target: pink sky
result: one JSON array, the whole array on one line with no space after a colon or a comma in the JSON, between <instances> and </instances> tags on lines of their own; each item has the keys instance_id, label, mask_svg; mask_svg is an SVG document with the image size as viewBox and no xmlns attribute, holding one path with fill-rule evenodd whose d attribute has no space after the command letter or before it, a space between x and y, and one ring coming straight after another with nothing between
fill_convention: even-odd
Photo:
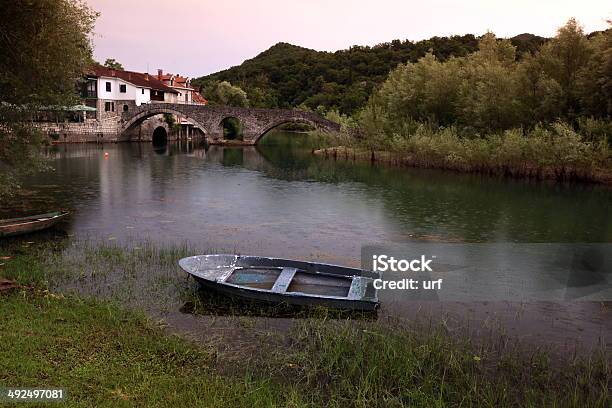
<instances>
[{"instance_id":1,"label":"pink sky","mask_svg":"<svg viewBox=\"0 0 612 408\"><path fill-rule=\"evenodd\" d=\"M587 32L607 28L606 19L612 18L612 7L609 0L430 0L424 1L377 0L163 0L87 0L91 7L101 13L94 38L96 60L103 61L107 58L115 58L130 70L155 72L158 68L195 77L225 69L253 57L278 42L286 42L318 50L334 51L356 45L372 45L397 39L419 40L436 35L440 36L469 33L480 35L490 29L499 36L511 36L525 32L551 37L557 28L573 15L583 24Z\"/></svg>"}]
</instances>

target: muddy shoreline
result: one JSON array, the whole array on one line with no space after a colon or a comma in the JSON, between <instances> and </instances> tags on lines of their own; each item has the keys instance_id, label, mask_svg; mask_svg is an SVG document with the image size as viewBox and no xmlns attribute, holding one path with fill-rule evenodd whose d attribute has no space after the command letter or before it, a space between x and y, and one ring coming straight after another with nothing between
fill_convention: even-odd
<instances>
[{"instance_id":1,"label":"muddy shoreline","mask_svg":"<svg viewBox=\"0 0 612 408\"><path fill-rule=\"evenodd\" d=\"M9 263L21 257L37 257L44 253L45 268L41 272L53 293L115 301L129 309L145 311L154 320L163 320L170 330L179 332L192 339L217 337L224 342L248 342L258 336L272 334L283 336L297 323L313 316L302 310L288 312L258 305L252 307L201 289L198 284L177 266L178 259L195 252L188 247L162 247L148 242L127 246L112 242L80 242L62 237L51 237L50 241L38 242L15 238L0 246L0 256L7 257L0 268L0 272L10 267ZM587 354L598 349L612 350L612 302L579 301L567 302L459 301L414 301L383 301L375 319L380 323L421 330L442 329L449 335L468 339L476 344L505 348L512 347L549 350L561 358ZM338 321L355 317L339 316Z\"/></svg>"}]
</instances>

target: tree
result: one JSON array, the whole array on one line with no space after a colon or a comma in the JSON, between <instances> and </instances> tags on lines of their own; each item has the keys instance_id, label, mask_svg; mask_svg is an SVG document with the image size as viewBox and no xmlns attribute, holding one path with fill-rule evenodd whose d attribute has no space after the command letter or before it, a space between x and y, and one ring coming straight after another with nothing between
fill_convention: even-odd
<instances>
[{"instance_id":1,"label":"tree","mask_svg":"<svg viewBox=\"0 0 612 408\"><path fill-rule=\"evenodd\" d=\"M402 118L408 117L421 121L431 121L441 124L450 124L456 120L455 110L460 82L459 70L460 64L458 59L451 59L444 63L440 62L430 51L426 56L422 58L416 63L410 63L400 66L390 74L388 79L381 88L380 95L391 120L401 122Z\"/></svg>"},{"instance_id":2,"label":"tree","mask_svg":"<svg viewBox=\"0 0 612 408\"><path fill-rule=\"evenodd\" d=\"M559 118L562 112L563 98L563 90L557 81L549 76L543 68L540 60L532 55L526 55L517 68L517 93L520 97L521 102L520 113L524 125L533 126L540 122L551 122Z\"/></svg>"},{"instance_id":3,"label":"tree","mask_svg":"<svg viewBox=\"0 0 612 408\"><path fill-rule=\"evenodd\" d=\"M507 129L520 124L520 97L517 93L517 83L515 53L515 47L507 40L498 40L493 33L486 33L479 42L479 50L465 59L460 75L462 79L457 109L458 122L465 126L486 130L496 130Z\"/></svg>"},{"instance_id":4,"label":"tree","mask_svg":"<svg viewBox=\"0 0 612 408\"><path fill-rule=\"evenodd\" d=\"M120 70L124 70L124 69L123 65L119 62L112 58L109 58L105 60L104 66L111 69Z\"/></svg>"},{"instance_id":5,"label":"tree","mask_svg":"<svg viewBox=\"0 0 612 408\"><path fill-rule=\"evenodd\" d=\"M231 106L242 107L249 107L249 101L246 92L241 89L240 87L234 86L228 81L223 81L219 82L214 82L205 88L205 95L211 105Z\"/></svg>"},{"instance_id":6,"label":"tree","mask_svg":"<svg viewBox=\"0 0 612 408\"><path fill-rule=\"evenodd\" d=\"M5 198L15 190L19 176L40 166L39 148L42 138L28 120L43 106L56 105L66 105L77 103L76 83L82 76L86 66L91 62L92 47L90 37L97 14L81 0L14 0L2 2L2 12L0 16L0 90L0 195Z\"/></svg>"},{"instance_id":7,"label":"tree","mask_svg":"<svg viewBox=\"0 0 612 408\"><path fill-rule=\"evenodd\" d=\"M577 84L580 73L586 66L590 59L592 53L591 46L584 33L582 28L574 18L571 18L565 25L558 29L557 34L552 40L543 45L538 56L542 64L545 73L556 81L561 87L563 91L563 103L562 105L563 113L567 116L573 117L580 112L579 101L579 95Z\"/></svg>"},{"instance_id":8,"label":"tree","mask_svg":"<svg viewBox=\"0 0 612 408\"><path fill-rule=\"evenodd\" d=\"M612 21L608 20L610 27L606 30L592 37L589 41L592 52L589 60L581 71L577 76L577 87L576 91L584 114L592 115L598 117L612 117Z\"/></svg>"}]
</instances>

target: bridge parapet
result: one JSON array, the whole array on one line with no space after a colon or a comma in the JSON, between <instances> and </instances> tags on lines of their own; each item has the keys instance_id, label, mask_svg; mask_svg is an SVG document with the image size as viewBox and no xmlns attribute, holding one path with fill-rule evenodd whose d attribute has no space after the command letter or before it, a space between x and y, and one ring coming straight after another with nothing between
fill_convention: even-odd
<instances>
[{"instance_id":1,"label":"bridge parapet","mask_svg":"<svg viewBox=\"0 0 612 408\"><path fill-rule=\"evenodd\" d=\"M135 126L136 126L149 117L159 114L169 113L183 116L204 132L210 143L223 143L223 120L227 118L236 118L241 124L243 132L243 140L245 144L254 144L268 131L283 123L296 122L307 123L323 131L340 131L340 125L321 117L315 113L297 110L279 109L246 108L234 107L160 103L151 103L131 108L127 111L122 113L122 133Z\"/></svg>"}]
</instances>

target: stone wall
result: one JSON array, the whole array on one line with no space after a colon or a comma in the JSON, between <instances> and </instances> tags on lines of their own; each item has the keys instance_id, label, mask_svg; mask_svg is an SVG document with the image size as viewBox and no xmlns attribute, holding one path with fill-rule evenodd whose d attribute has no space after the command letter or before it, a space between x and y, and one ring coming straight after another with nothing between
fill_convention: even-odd
<instances>
[{"instance_id":1,"label":"stone wall","mask_svg":"<svg viewBox=\"0 0 612 408\"><path fill-rule=\"evenodd\" d=\"M125 100L114 100L98 99L96 109L97 107L97 119L101 121L112 120L119 121L123 112L135 110L137 107L135 101ZM114 111L106 111L105 106L107 102L112 102L114 105Z\"/></svg>"},{"instance_id":2,"label":"stone wall","mask_svg":"<svg viewBox=\"0 0 612 408\"><path fill-rule=\"evenodd\" d=\"M89 119L82 123L73 123L69 122L63 123L37 123L36 126L48 136L50 142L57 143L73 143L96 142L109 142L116 141L121 131L120 121L115 120L110 120L98 121L94 119Z\"/></svg>"},{"instance_id":3,"label":"stone wall","mask_svg":"<svg viewBox=\"0 0 612 408\"><path fill-rule=\"evenodd\" d=\"M177 135L171 133L169 128L162 115L158 115L151 117L144 121L139 125L131 128L123 133L119 115L105 115L104 119L100 121L93 119L89 119L82 123L74 123L70 122L60 123L38 123L37 127L43 131L48 137L51 143L97 143L127 141L151 141L154 130L160 126L165 128L168 133L168 139L172 140L176 139Z\"/></svg>"}]
</instances>

